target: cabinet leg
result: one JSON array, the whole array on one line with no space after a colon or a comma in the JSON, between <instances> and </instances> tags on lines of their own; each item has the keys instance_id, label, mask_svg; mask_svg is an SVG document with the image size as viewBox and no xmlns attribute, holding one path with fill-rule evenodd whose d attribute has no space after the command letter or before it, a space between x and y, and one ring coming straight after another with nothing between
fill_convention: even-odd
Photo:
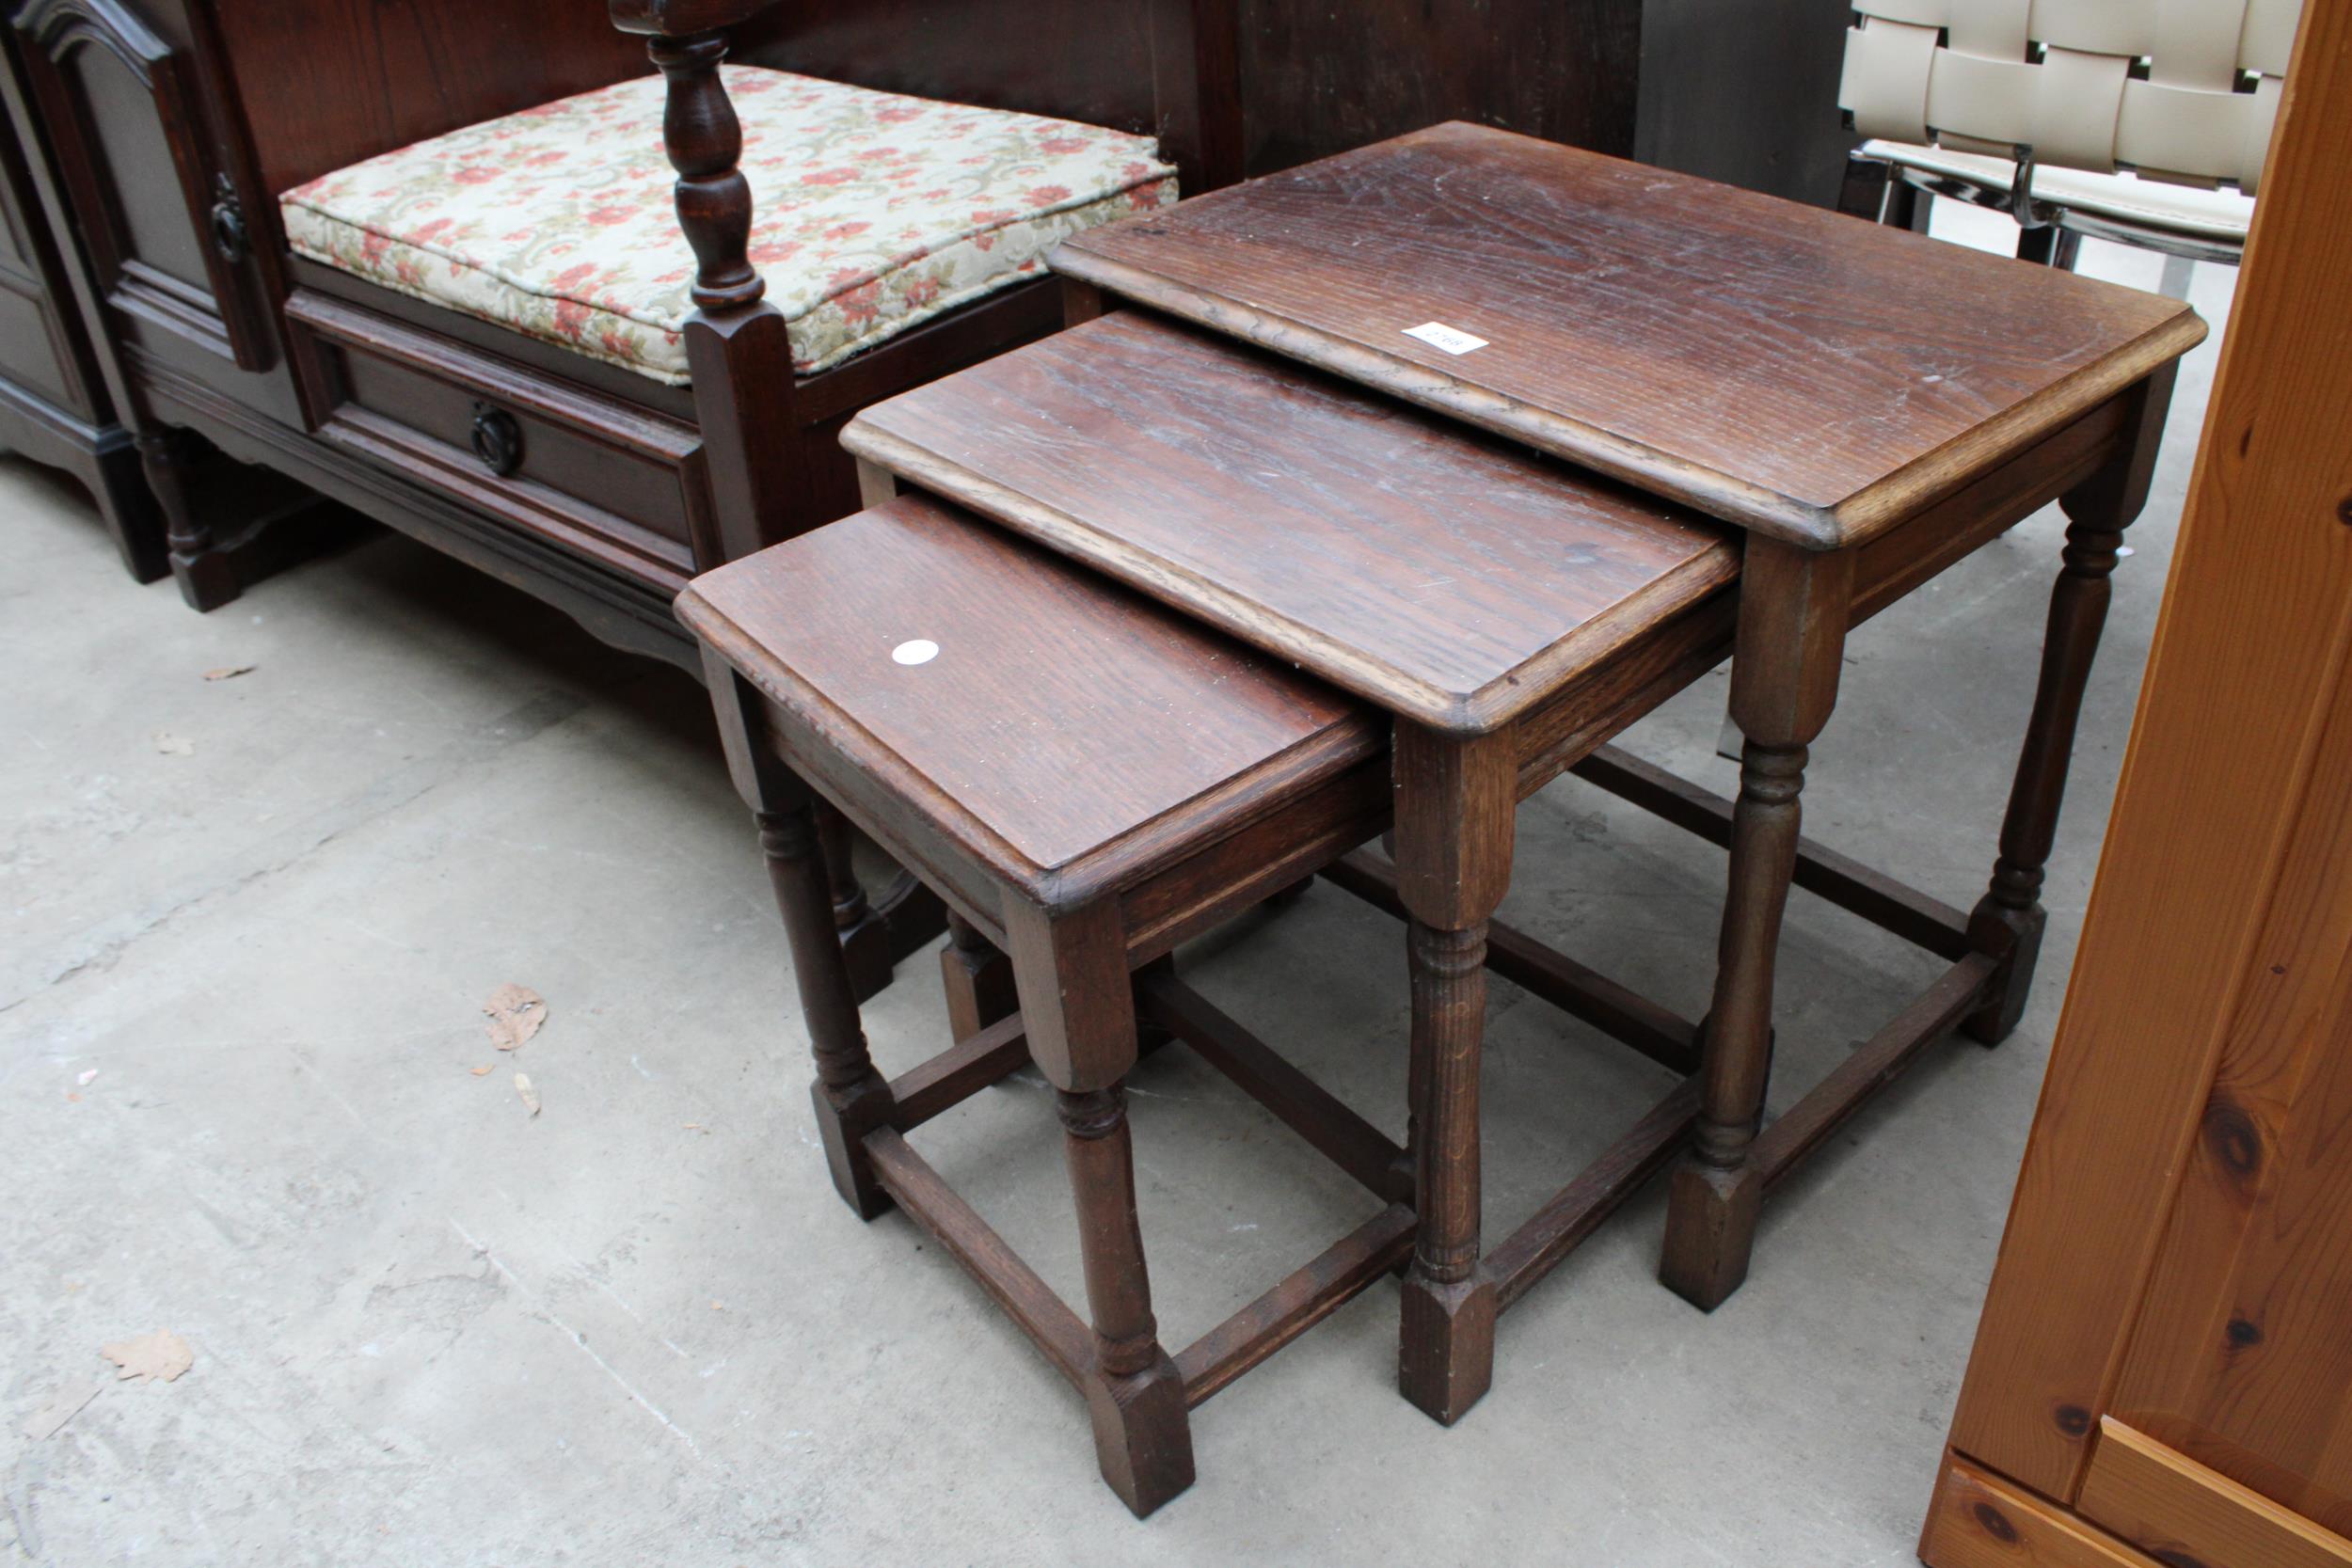
<instances>
[{"instance_id":1,"label":"cabinet leg","mask_svg":"<svg viewBox=\"0 0 2352 1568\"><path fill-rule=\"evenodd\" d=\"M107 427L88 479L94 502L115 541L125 568L136 582L156 581L171 571L165 524L143 467L142 455L135 440L118 426Z\"/></svg>"},{"instance_id":2,"label":"cabinet leg","mask_svg":"<svg viewBox=\"0 0 2352 1568\"><path fill-rule=\"evenodd\" d=\"M235 599L241 590L230 561L217 546L208 525L197 515L190 489L191 470L198 450L198 436L177 428L164 427L142 432L136 438L141 463L149 487L165 518L167 563L186 603L199 611L209 611Z\"/></svg>"}]
</instances>

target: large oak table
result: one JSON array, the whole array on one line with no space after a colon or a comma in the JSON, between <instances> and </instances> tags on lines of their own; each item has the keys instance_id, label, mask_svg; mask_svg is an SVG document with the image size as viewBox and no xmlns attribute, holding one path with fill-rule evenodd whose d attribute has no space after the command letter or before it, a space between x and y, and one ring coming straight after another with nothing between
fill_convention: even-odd
<instances>
[{"instance_id":1,"label":"large oak table","mask_svg":"<svg viewBox=\"0 0 2352 1568\"><path fill-rule=\"evenodd\" d=\"M1409 915L1420 1227L1405 1297L1403 1383L1408 1398L1450 1422L1487 1386L1495 1313L1582 1237L1597 1212L1695 1121L1672 1188L1662 1279L1709 1309L1743 1281L1763 1194L1928 1042L1955 1028L1996 1042L2021 1014L2044 918L2037 898L2121 533L2143 505L2177 359L2205 330L2184 305L1690 179L1486 129L1445 126L1206 197L1061 247L1075 330L868 409L843 437L859 456L1067 552L1383 706L1394 719L1394 872L1349 862L1357 888ZM1489 964L1670 1058L1677 1022L1490 920L1509 882L1516 800L1565 768L1730 846L1729 888L1692 1118L1667 1105L1511 1240L1480 1255L1476 1079ZM1831 714L1848 630L2055 499L2070 518L2035 705L1989 890L1968 915L1800 839L1798 804L1808 747ZM1711 644L1697 610L1676 670L1626 668L1605 657L1612 626L1640 623L1642 605L1594 611L1610 557L1565 547L1545 509L1473 527L1401 450L1382 465L1326 460L1313 416L1330 388L1303 364L1616 483L1604 512L1688 530L1700 515L1725 525L1706 570L1738 579L1736 625L1724 594ZM1769 1129L1762 1129L1777 933L1791 878L1951 960L1934 986ZM1629 685L1684 683L1734 646L1731 706L1745 740L1736 805L1604 748ZM1216 356L1167 317L1256 346ZM1097 320L1111 294L1148 309Z\"/></svg>"}]
</instances>

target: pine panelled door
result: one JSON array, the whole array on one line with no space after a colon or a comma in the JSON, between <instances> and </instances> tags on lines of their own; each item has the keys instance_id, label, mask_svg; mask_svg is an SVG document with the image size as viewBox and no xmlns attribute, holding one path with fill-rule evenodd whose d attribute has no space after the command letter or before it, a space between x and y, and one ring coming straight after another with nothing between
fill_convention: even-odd
<instances>
[{"instance_id":1,"label":"pine panelled door","mask_svg":"<svg viewBox=\"0 0 2352 1568\"><path fill-rule=\"evenodd\" d=\"M2191 486L2176 564L2103 863L2008 1228L1920 1549L1931 1568L2167 1564L2174 1568L2344 1568L2352 1563L2352 305L2341 261L2352 233L2352 188L2337 173L2352 159L2352 0L2310 4Z\"/></svg>"}]
</instances>

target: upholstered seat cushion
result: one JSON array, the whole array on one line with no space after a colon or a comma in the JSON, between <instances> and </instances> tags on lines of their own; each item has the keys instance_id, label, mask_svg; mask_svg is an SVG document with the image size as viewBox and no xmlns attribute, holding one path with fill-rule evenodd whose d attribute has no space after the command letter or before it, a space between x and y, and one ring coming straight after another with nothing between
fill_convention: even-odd
<instances>
[{"instance_id":1,"label":"upholstered seat cushion","mask_svg":"<svg viewBox=\"0 0 2352 1568\"><path fill-rule=\"evenodd\" d=\"M2202 188L2139 178L2128 173L2102 173L2038 164L2034 171L2033 197L2054 205L2141 227L2165 230L2208 239L2243 244L2250 223L2256 198L2231 190ZM1872 139L1862 150L1866 155L2002 193L2011 189L2016 165L2006 159L1921 145Z\"/></svg>"},{"instance_id":2,"label":"upholstered seat cushion","mask_svg":"<svg viewBox=\"0 0 2352 1568\"><path fill-rule=\"evenodd\" d=\"M941 312L1041 271L1045 253L1064 235L1174 199L1174 177L1152 138L1059 120L906 97L756 68L725 66L724 78L744 127L743 166L755 203L751 256L788 325L796 371L818 372ZM488 121L359 163L283 194L280 210L295 252L403 292L676 385L690 379L680 327L690 313L693 258L675 220L672 171L661 144L664 83L651 75Z\"/></svg>"}]
</instances>

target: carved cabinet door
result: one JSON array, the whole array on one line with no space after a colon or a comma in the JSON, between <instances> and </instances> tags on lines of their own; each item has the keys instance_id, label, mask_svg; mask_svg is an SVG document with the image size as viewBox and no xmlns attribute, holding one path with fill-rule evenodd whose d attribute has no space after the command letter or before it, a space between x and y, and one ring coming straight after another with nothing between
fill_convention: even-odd
<instances>
[{"instance_id":1,"label":"carved cabinet door","mask_svg":"<svg viewBox=\"0 0 2352 1568\"><path fill-rule=\"evenodd\" d=\"M0 377L85 424L95 425L112 418L91 359L62 255L48 228L27 158L40 155L12 135L0 135Z\"/></svg>"},{"instance_id":2,"label":"carved cabinet door","mask_svg":"<svg viewBox=\"0 0 2352 1568\"><path fill-rule=\"evenodd\" d=\"M163 0L23 0L14 16L23 66L69 202L80 227L96 289L111 313L110 330L185 365L189 347L246 372L268 372L278 361L276 338L246 225L247 196L237 176L232 139L209 113L187 14Z\"/></svg>"}]
</instances>

